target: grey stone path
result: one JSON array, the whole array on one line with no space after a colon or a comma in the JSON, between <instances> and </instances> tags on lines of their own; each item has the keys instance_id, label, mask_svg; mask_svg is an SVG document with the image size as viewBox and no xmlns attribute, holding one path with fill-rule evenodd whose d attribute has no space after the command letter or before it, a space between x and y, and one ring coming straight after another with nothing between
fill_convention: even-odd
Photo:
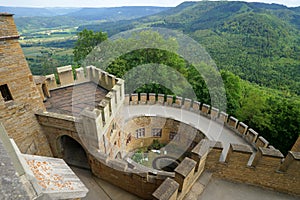
<instances>
[{"instance_id":1,"label":"grey stone path","mask_svg":"<svg viewBox=\"0 0 300 200\"><path fill-rule=\"evenodd\" d=\"M204 191L201 196L198 197L197 200L216 200L220 199L225 200L299 200L299 198L289 195L281 193L274 191L268 190L253 186L245 184L242 184L225 181L223 180L213 179L204 190ZM195 200L197 199L192 199Z\"/></svg>"},{"instance_id":2,"label":"grey stone path","mask_svg":"<svg viewBox=\"0 0 300 200\"><path fill-rule=\"evenodd\" d=\"M123 190L122 189L102 180L92 175L90 171L88 170L78 168L74 167L71 167L72 169L75 173L81 180L89 190L88 195L84 198L81 199L84 200L141 200L141 199Z\"/></svg>"}]
</instances>

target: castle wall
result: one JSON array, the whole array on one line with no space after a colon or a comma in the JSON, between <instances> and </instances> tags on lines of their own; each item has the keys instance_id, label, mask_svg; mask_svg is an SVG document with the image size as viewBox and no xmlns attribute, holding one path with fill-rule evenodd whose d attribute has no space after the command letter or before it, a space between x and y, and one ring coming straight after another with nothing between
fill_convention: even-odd
<instances>
[{"instance_id":1,"label":"castle wall","mask_svg":"<svg viewBox=\"0 0 300 200\"><path fill-rule=\"evenodd\" d=\"M184 170L177 170L179 178L174 179L179 185L168 192L169 197L175 199L182 199L189 190L189 189L205 169L211 171L214 177L261 186L293 194L300 194L299 187L299 173L300 155L296 152L290 152L282 164L281 164L283 156L279 151L273 148L267 148L259 147L254 159L250 162L253 151L249 146L232 144L226 156L226 162L219 162L223 146L218 142L214 142L205 140L201 140L201 142L193 149L191 157L194 162L187 161L191 164L190 169ZM163 189L160 187L168 187L175 184L172 182L164 181L167 176L153 176L146 172L135 174L132 172L138 172L137 169L132 170L128 164L121 161L111 160L107 154L96 152L90 152L90 147L87 153L89 156L89 163L94 174L103 179L145 199L158 198L150 196ZM80 140L75 131L82 131L79 124L79 130L75 117L67 118L56 116L48 116L44 113L38 116L41 124L46 127L47 132L51 135L50 141L56 141L57 137L62 134L66 134L74 138ZM137 121L131 120L139 126L148 125L152 123L156 123L156 117L139 117ZM170 123L168 120L164 123L169 125L169 128L175 131L177 122ZM185 164L182 162L178 167L184 168ZM54 115L49 113L47 115ZM182 129L186 130L186 127Z\"/></svg>"},{"instance_id":2,"label":"castle wall","mask_svg":"<svg viewBox=\"0 0 300 200\"><path fill-rule=\"evenodd\" d=\"M232 116L228 116L225 112L220 112L216 109L205 104L200 105L200 103L193 101L189 107L190 101L181 100L177 97L167 96L167 99L163 102L155 102L166 106L179 107L197 113L222 123L233 131L233 133L245 139L253 147L254 151L248 146L232 144L226 156L226 162L220 162L220 159L223 148L217 143L213 146L211 148L207 156L203 156L197 157L197 155L192 154L192 159L197 162L195 169L195 171L209 170L213 175L215 177L237 182L241 182L264 187L287 193L300 195L299 180L299 155L298 151L299 143L299 138L296 142L292 150L283 161L283 156L278 150L271 146L267 140L259 135L256 131L248 127L248 126ZM139 94L135 94L127 95L125 105L146 104L154 103L150 102L151 94L143 94L143 100ZM179 183L179 191L173 190L174 194L177 192L177 199L180 199L182 195L180 188L183 187L183 181L178 181ZM257 148L257 152L254 159L253 154Z\"/></svg>"},{"instance_id":3,"label":"castle wall","mask_svg":"<svg viewBox=\"0 0 300 200\"><path fill-rule=\"evenodd\" d=\"M5 101L4 97L0 94L0 119L8 133L9 137L13 138L20 149L22 153L43 155L50 156L52 155L46 136L44 135L40 126L37 121L34 113L38 111L44 111L45 109L42 98L33 80L33 77L30 71L19 43L17 30L13 20L12 15L4 14L0 14L0 86L7 84L13 100Z\"/></svg>"},{"instance_id":4,"label":"castle wall","mask_svg":"<svg viewBox=\"0 0 300 200\"><path fill-rule=\"evenodd\" d=\"M231 145L225 162L223 163L218 161L219 159L214 156L215 152L211 152L207 158L205 168L213 172L214 177L220 178L232 181L246 183L273 189L277 191L300 195L300 190L299 186L300 182L299 170L300 162L298 152L290 152L286 159L282 162L283 155L278 150L259 147L259 148L251 165L247 165L252 154L252 150L248 147L243 145L235 146L237 145Z\"/></svg>"},{"instance_id":5,"label":"castle wall","mask_svg":"<svg viewBox=\"0 0 300 200\"><path fill-rule=\"evenodd\" d=\"M84 133L83 126L82 122L73 117L52 113L40 113L36 115L43 128L48 133L47 135L51 145L54 156L61 158L63 157L62 152L62 148L60 145L59 139L64 135L69 136L77 141L85 150L89 160L89 164L94 175L113 184L118 186L127 191L137 195L144 199L152 199L152 194L156 189L164 180L166 178L159 178L144 172L137 173L139 171L130 169L127 164L123 161L119 160L113 160L108 154L99 152L96 148L90 147L87 142L88 138L80 134Z\"/></svg>"},{"instance_id":6,"label":"castle wall","mask_svg":"<svg viewBox=\"0 0 300 200\"><path fill-rule=\"evenodd\" d=\"M136 149L149 146L152 144L153 140L157 140L164 144L171 142L175 144L181 145L184 147L193 145L193 142L197 143L205 137L205 135L195 128L190 125L177 121L177 120L160 117L141 116L128 121L124 127L125 137L130 137L130 141L126 145L126 151L130 152ZM152 129L161 129L161 136L152 136ZM142 138L137 136L137 130L142 128L145 129L145 134Z\"/></svg>"}]
</instances>

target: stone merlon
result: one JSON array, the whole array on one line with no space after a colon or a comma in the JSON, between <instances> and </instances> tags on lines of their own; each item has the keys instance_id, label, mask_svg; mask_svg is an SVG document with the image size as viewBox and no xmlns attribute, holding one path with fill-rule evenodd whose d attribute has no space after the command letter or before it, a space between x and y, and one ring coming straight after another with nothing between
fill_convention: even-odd
<instances>
[{"instance_id":1,"label":"stone merlon","mask_svg":"<svg viewBox=\"0 0 300 200\"><path fill-rule=\"evenodd\" d=\"M275 149L265 148L259 147L259 149L261 152L263 156L276 157L282 158L284 157L282 153L278 150L277 149L273 150Z\"/></svg>"},{"instance_id":2,"label":"stone merlon","mask_svg":"<svg viewBox=\"0 0 300 200\"><path fill-rule=\"evenodd\" d=\"M194 167L195 167L196 163L195 161L191 159L186 157L175 170L175 172L183 176L184 177L186 177L191 171Z\"/></svg>"},{"instance_id":3,"label":"stone merlon","mask_svg":"<svg viewBox=\"0 0 300 200\"><path fill-rule=\"evenodd\" d=\"M231 144L232 150L235 152L247 153L251 153L253 152L251 148L249 146L238 144Z\"/></svg>"},{"instance_id":4,"label":"stone merlon","mask_svg":"<svg viewBox=\"0 0 300 200\"><path fill-rule=\"evenodd\" d=\"M160 200L166 200L170 199L173 194L178 190L179 186L179 184L175 181L173 179L167 178L153 194L153 197Z\"/></svg>"}]
</instances>

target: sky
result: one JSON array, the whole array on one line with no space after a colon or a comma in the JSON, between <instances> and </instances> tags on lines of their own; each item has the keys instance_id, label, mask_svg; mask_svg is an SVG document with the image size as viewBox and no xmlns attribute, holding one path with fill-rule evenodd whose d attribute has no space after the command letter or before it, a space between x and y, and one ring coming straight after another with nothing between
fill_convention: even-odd
<instances>
[{"instance_id":1,"label":"sky","mask_svg":"<svg viewBox=\"0 0 300 200\"><path fill-rule=\"evenodd\" d=\"M174 7L185 1L181 0L1 0L0 6L6 6L29 7L109 7L130 6L167 6ZM275 3L285 5L289 7L293 7L300 6L300 0L244 0L250 2L254 2Z\"/></svg>"}]
</instances>

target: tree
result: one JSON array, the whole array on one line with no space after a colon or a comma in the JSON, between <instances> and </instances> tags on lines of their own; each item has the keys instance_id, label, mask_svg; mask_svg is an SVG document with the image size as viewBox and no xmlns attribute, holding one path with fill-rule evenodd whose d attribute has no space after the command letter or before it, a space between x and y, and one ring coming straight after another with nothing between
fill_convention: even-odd
<instances>
[{"instance_id":1,"label":"tree","mask_svg":"<svg viewBox=\"0 0 300 200\"><path fill-rule=\"evenodd\" d=\"M84 29L84 30L80 32L77 34L78 38L75 44L74 50L73 51L74 57L74 61L79 65L81 65L81 63L86 57L93 49L95 47L102 42L106 40L107 40L108 36L107 33L101 32L95 32L91 30Z\"/></svg>"},{"instance_id":2,"label":"tree","mask_svg":"<svg viewBox=\"0 0 300 200\"><path fill-rule=\"evenodd\" d=\"M241 81L239 77L228 71L222 70L221 73L224 84L226 89L227 105L227 113L232 114L240 108L240 104L242 95L242 90Z\"/></svg>"}]
</instances>

